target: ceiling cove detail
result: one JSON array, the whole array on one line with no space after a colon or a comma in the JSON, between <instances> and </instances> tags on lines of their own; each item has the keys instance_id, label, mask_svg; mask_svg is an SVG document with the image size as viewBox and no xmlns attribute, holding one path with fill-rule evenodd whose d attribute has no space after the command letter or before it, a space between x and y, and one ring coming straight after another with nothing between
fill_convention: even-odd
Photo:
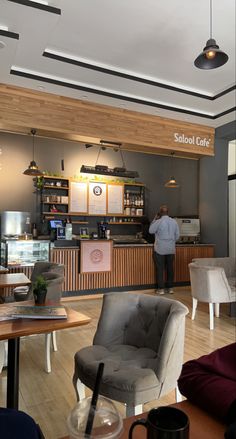
<instances>
[{"instance_id":1,"label":"ceiling cove detail","mask_svg":"<svg viewBox=\"0 0 236 439\"><path fill-rule=\"evenodd\" d=\"M5 37L14 39L19 40L19 34L17 33L6 30L0 29L0 35L4 36Z\"/></svg>"},{"instance_id":2,"label":"ceiling cove detail","mask_svg":"<svg viewBox=\"0 0 236 439\"><path fill-rule=\"evenodd\" d=\"M24 0L9 0L7 1L11 2L26 6L31 7L52 13L56 14L61 15L61 9L56 7L41 3L39 2L38 4L36 1Z\"/></svg>"},{"instance_id":3,"label":"ceiling cove detail","mask_svg":"<svg viewBox=\"0 0 236 439\"><path fill-rule=\"evenodd\" d=\"M176 112L182 113L205 118L213 120L235 111L236 107L230 108L219 114L215 115L207 113L203 113L183 108L176 107L163 104L129 96L90 87L72 83L49 77L44 76L23 70L19 70L15 68L11 68L10 74L30 79L44 82L57 85L90 93L95 94L126 101L158 108Z\"/></svg>"},{"instance_id":4,"label":"ceiling cove detail","mask_svg":"<svg viewBox=\"0 0 236 439\"><path fill-rule=\"evenodd\" d=\"M131 74L126 73L121 71L114 70L110 68L79 60L63 55L60 55L51 51L46 50L42 53L44 57L56 60L62 62L75 65L84 68L91 70L97 71L108 75L115 76L134 81L161 88L176 92L185 94L204 99L213 101L231 92L236 89L236 84L228 88L217 94L212 96L190 90L185 89L167 84L153 80Z\"/></svg>"}]
</instances>

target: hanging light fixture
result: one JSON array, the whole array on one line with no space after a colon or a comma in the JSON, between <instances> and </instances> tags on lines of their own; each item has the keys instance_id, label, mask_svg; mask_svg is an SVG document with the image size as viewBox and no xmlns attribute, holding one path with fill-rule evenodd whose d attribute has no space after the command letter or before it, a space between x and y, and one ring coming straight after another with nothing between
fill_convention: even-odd
<instances>
[{"instance_id":1,"label":"hanging light fixture","mask_svg":"<svg viewBox=\"0 0 236 439\"><path fill-rule=\"evenodd\" d=\"M225 64L228 60L228 55L222 51L220 49L216 42L216 40L212 38L212 0L210 0L210 38L206 43L206 47L204 48L202 53L195 59L194 64L197 68L202 69L212 69L217 68Z\"/></svg>"},{"instance_id":2,"label":"hanging light fixture","mask_svg":"<svg viewBox=\"0 0 236 439\"><path fill-rule=\"evenodd\" d=\"M36 131L35 129L31 129L31 133L33 137L33 159L30 163L28 167L23 173L24 175L35 176L39 176L43 175L42 171L39 170L37 165L34 159L34 137L36 133Z\"/></svg>"},{"instance_id":3,"label":"hanging light fixture","mask_svg":"<svg viewBox=\"0 0 236 439\"><path fill-rule=\"evenodd\" d=\"M123 154L121 149L122 145L121 143L103 140L100 140L100 145L101 145L99 149L97 158L94 167L85 165L81 165L80 172L83 173L97 174L101 175L114 176L129 178L138 178L139 176L138 171L131 171L127 170L125 164ZM122 167L118 167L110 168L106 165L97 164L100 154L102 150L106 150L108 146L113 148L114 151L117 152L119 151L121 156L122 162ZM90 148L92 146L96 146L98 145L86 144L85 145L86 148Z\"/></svg>"},{"instance_id":4,"label":"hanging light fixture","mask_svg":"<svg viewBox=\"0 0 236 439\"><path fill-rule=\"evenodd\" d=\"M164 186L168 188L178 188L180 186L176 181L175 177L172 175L168 181L166 182ZM172 172L173 164L173 160L174 152L171 152L171 174L173 174Z\"/></svg>"}]
</instances>

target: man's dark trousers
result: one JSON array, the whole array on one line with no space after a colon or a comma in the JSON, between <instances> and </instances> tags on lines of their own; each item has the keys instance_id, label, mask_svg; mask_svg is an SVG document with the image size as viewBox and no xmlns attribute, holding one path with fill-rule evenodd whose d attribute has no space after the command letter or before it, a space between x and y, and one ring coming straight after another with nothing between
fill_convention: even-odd
<instances>
[{"instance_id":1,"label":"man's dark trousers","mask_svg":"<svg viewBox=\"0 0 236 439\"><path fill-rule=\"evenodd\" d=\"M166 288L170 289L173 287L174 275L174 254L163 255L157 254L159 253L154 252L154 256L156 264L157 270L157 281L158 289L162 289ZM164 275L166 269L166 282L164 282Z\"/></svg>"}]
</instances>

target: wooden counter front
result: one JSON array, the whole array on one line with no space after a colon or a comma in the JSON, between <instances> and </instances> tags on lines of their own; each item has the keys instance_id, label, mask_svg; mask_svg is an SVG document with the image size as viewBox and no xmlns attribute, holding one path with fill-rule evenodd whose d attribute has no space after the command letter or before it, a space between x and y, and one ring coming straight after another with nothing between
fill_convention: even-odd
<instances>
[{"instance_id":1,"label":"wooden counter front","mask_svg":"<svg viewBox=\"0 0 236 439\"><path fill-rule=\"evenodd\" d=\"M137 287L141 286L149 288L156 285L156 271L153 256L153 245L149 244L145 245L128 245L113 247L113 268L111 272L93 273L79 273L80 252L79 248L55 248L51 250L51 261L65 265L65 280L63 288L64 291L75 291L82 292L86 290L101 290L116 287ZM188 283L190 282L188 265L194 258L205 258L214 256L214 245L202 245L180 245L176 247L175 268L175 277L174 281L179 285ZM23 272L30 278L33 267L18 267L10 270L10 272ZM5 289L5 295L11 294L11 290Z\"/></svg>"},{"instance_id":2,"label":"wooden counter front","mask_svg":"<svg viewBox=\"0 0 236 439\"><path fill-rule=\"evenodd\" d=\"M51 250L51 260L54 262L65 264L65 280L64 291L75 291L92 290L116 287L122 287L141 286L139 285L148 286L155 285L156 279L155 267L153 257L153 245L136 246L131 245L129 246L121 246L113 248L113 271L104 273L89 273L79 274L79 249L71 248L59 248ZM190 282L188 265L193 258L210 257L214 256L214 245L183 245L176 248L175 269L175 282L179 284Z\"/></svg>"}]
</instances>

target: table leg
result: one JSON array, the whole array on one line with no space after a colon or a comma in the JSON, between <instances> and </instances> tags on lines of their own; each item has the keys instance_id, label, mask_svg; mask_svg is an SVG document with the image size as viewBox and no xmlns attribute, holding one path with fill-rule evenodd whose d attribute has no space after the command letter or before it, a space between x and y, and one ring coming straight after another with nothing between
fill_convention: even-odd
<instances>
[{"instance_id":1,"label":"table leg","mask_svg":"<svg viewBox=\"0 0 236 439\"><path fill-rule=\"evenodd\" d=\"M7 408L11 408L18 409L19 395L19 360L20 342L20 338L13 339L8 339L8 356L7 379Z\"/></svg>"},{"instance_id":2,"label":"table leg","mask_svg":"<svg viewBox=\"0 0 236 439\"><path fill-rule=\"evenodd\" d=\"M231 302L230 304L229 315L230 317L234 317L235 319L236 315L236 302Z\"/></svg>"}]
</instances>

